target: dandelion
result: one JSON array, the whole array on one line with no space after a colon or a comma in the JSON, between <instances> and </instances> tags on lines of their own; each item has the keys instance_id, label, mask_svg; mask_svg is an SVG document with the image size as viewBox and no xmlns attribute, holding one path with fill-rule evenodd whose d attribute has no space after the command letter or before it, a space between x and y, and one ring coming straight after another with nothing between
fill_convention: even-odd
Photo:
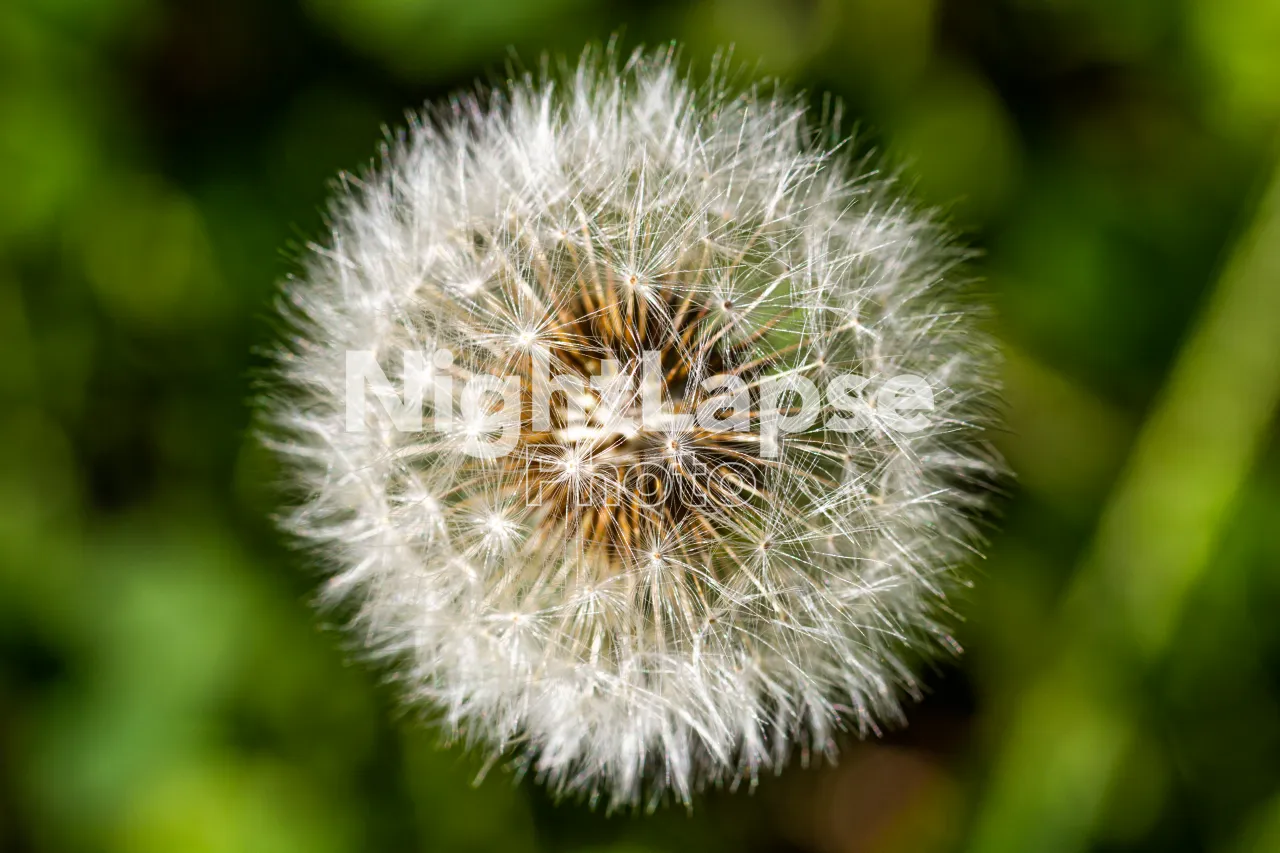
<instances>
[{"instance_id":1,"label":"dandelion","mask_svg":"<svg viewBox=\"0 0 1280 853\"><path fill-rule=\"evenodd\" d=\"M559 793L584 795L614 807L689 800L705 784L748 782L792 756L833 755L842 729L864 735L901 718L900 697L920 694L910 662L954 643L939 618L978 539L978 521L999 463L983 441L994 392L991 345L974 327L956 270L964 255L933 220L894 197L892 184L842 149L832 121L811 130L796 96L732 86L721 64L704 85L688 82L671 50L620 58L604 49L555 74L528 75L419 117L386 144L379 165L364 179L344 178L326 245L312 247L303 276L286 284L281 306L292 332L279 360L283 390L268 404L273 444L288 461L302 498L286 522L332 569L325 596L352 605L356 630L389 665L411 700L438 710L456 737L513 760ZM928 405L907 420L876 392L905 376L928 387ZM351 385L350 353L368 353L374 376L400 377L400 391L372 380ZM395 413L422 421L422 429L404 429Z\"/></svg>"}]
</instances>

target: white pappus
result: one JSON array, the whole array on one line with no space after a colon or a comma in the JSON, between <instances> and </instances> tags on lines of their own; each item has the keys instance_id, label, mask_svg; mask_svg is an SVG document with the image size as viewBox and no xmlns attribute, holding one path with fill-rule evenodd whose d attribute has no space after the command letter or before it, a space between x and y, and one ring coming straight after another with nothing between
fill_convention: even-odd
<instances>
[{"instance_id":1,"label":"white pappus","mask_svg":"<svg viewBox=\"0 0 1280 853\"><path fill-rule=\"evenodd\" d=\"M385 658L410 699L438 710L455 736L515 761L559 793L581 794L615 808L689 799L700 787L779 769L793 753L833 755L841 728L864 734L901 715L899 697L920 692L909 663L949 645L946 601L979 540L980 519L1001 465L983 436L993 422L995 348L977 326L958 268L965 256L935 220L896 197L892 182L846 152L831 121L809 127L801 99L774 88L734 87L720 64L706 82L691 83L672 50L629 55L595 49L557 72L523 76L415 117L364 178L345 177L330 212L330 234L284 287L280 308L289 331L276 363L277 387L264 401L270 443L285 458L298 499L284 522L331 569L325 596L349 604L366 647ZM856 426L840 425L829 394L806 421L794 412L806 379L821 390L836 376L923 378L933 397L922 425L896 430L868 396ZM470 443L492 431L457 415L466 383L480 374L516 378L520 384L507 452L478 456ZM358 383L359 421L351 428L349 353L368 353L386 376L398 377L423 429L400 429L378 382ZM539 370L583 380L585 393L552 393L540 424L528 386ZM746 394L736 430L716 429L694 413L738 411L704 381L715 374ZM787 428L767 453L763 388L791 378L780 397ZM646 362L663 381L663 417L638 418L647 386ZM418 401L401 371L405 352L425 354L425 392ZM613 370L613 386L590 381Z\"/></svg>"}]
</instances>

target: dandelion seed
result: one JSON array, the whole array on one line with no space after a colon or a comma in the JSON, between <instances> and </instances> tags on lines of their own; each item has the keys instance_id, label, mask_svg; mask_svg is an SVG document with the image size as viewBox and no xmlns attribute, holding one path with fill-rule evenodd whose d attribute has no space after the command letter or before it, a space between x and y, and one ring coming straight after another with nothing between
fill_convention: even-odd
<instances>
[{"instance_id":1,"label":"dandelion seed","mask_svg":"<svg viewBox=\"0 0 1280 853\"><path fill-rule=\"evenodd\" d=\"M910 659L955 645L936 615L978 539L977 521L999 463L982 438L993 398L992 350L965 310L956 268L963 256L936 223L895 198L892 184L843 151L821 148L795 97L731 89L722 70L701 86L680 75L673 51L617 56L594 50L560 76L526 77L412 121L365 180L348 182L332 207L332 234L279 302L294 332L278 363L285 390L268 403L274 436L305 496L287 524L335 567L330 594L354 602L370 649L402 668L410 699L438 707L459 737L517 761L557 792L604 799L612 806L651 805L669 796L686 803L700 787L781 768L793 750L831 755L842 727L865 734L901 716L898 694L915 695ZM423 432L394 429L377 387L364 386L366 429L348 429L346 352L371 352L386 376L396 376L403 351L424 352ZM550 394L547 423L538 422L522 389L508 452L484 457L467 450L495 437L493 395L459 416L474 377L515 377L526 390L541 372L577 380ZM898 376L922 377L934 394L923 427L899 431L870 387ZM798 404L819 381L827 388L813 412ZM838 397L830 380L844 373L863 377ZM779 405L774 433L764 430L770 393Z\"/></svg>"}]
</instances>

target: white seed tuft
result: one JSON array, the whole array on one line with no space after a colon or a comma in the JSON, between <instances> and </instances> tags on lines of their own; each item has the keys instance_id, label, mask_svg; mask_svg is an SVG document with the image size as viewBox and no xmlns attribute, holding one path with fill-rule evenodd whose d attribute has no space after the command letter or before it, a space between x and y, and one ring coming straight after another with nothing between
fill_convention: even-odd
<instances>
[{"instance_id":1,"label":"white seed tuft","mask_svg":"<svg viewBox=\"0 0 1280 853\"><path fill-rule=\"evenodd\" d=\"M899 695L919 693L907 662L955 643L936 619L978 539L977 522L1000 464L981 438L995 392L991 343L975 330L954 271L962 256L934 221L893 197L890 183L809 131L798 98L730 88L721 72L694 86L678 70L674 52L637 53L621 63L610 51L591 51L561 75L529 76L415 119L364 180L348 179L333 206L329 242L312 248L303 277L286 284L281 308L293 332L278 363L284 389L268 403L274 445L287 460L302 497L286 523L333 567L326 595L353 604L368 648L387 656L411 698L441 710L456 735L516 760L559 793L581 793L619 807L689 799L700 787L781 768L793 751L833 755L839 729L878 732L877 721L900 719ZM397 429L374 382L363 384L361 422L349 424L347 354L364 351L405 389L404 351L424 353L423 429ZM505 455L476 455L475 444L495 437L491 406L468 418L459 406L468 379L484 374L518 378L522 387L515 443ZM768 453L761 392L784 378L822 390L813 422L782 430ZM907 430L874 391L900 376L927 382L933 405ZM710 375L736 376L750 396L746 431L715 430L694 414L725 415L730 401L705 389ZM528 386L538 367L587 382L585 394L552 394L549 424L534 424ZM646 352L665 382L666 414L642 419ZM851 375L853 408L836 406L831 381ZM608 361L618 366L615 384L591 386ZM447 402L454 419L433 427Z\"/></svg>"}]
</instances>

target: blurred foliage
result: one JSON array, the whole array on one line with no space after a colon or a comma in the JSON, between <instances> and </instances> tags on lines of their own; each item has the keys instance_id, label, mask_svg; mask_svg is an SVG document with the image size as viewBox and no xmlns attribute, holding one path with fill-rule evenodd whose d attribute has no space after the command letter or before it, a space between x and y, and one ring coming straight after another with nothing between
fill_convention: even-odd
<instances>
[{"instance_id":1,"label":"blurred foliage","mask_svg":"<svg viewBox=\"0 0 1280 853\"><path fill-rule=\"evenodd\" d=\"M567 851L629 853L668 851L1206 850L1253 853L1280 850L1280 473L1269 366L1280 352L1276 202L1261 203L1280 148L1280 2L1262 0L704 0L614 4L600 0L8 0L0 9L0 850L19 851ZM865 144L904 164L921 199L942 207L978 246L1006 349L1010 431L999 440L1019 475L966 602L965 658L939 665L907 729L847 750L838 768L794 768L746 793L711 792L688 814L607 818L575 803L556 805L497 766L476 786L480 758L439 746L431 721L401 707L386 674L353 662L349 639L309 608L316 573L271 530L278 471L250 434L250 405L276 281L292 270L301 243L320 234L328 178L367 164L384 126L402 122L405 109L504 73L514 54L533 65L542 49L572 53L617 31L626 45L680 40L695 64L728 42L747 66L841 96ZM1160 641L1142 640L1148 606Z\"/></svg>"}]
</instances>

